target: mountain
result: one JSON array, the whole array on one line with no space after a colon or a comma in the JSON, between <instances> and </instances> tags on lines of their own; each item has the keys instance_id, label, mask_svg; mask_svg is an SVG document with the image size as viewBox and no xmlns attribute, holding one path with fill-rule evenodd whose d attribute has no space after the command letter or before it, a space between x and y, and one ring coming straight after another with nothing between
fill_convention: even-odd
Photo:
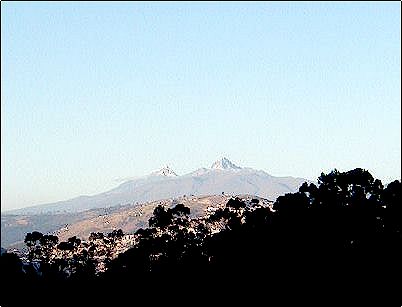
<instances>
[{"instance_id":1,"label":"mountain","mask_svg":"<svg viewBox=\"0 0 402 307\"><path fill-rule=\"evenodd\" d=\"M237 170L242 168L238 166L233 163L225 157L223 157L223 158L213 163L211 167L212 170Z\"/></svg>"},{"instance_id":2,"label":"mountain","mask_svg":"<svg viewBox=\"0 0 402 307\"><path fill-rule=\"evenodd\" d=\"M241 168L226 158L222 158L212 164L210 168L202 168L188 174L179 176L168 166L146 176L126 181L115 188L106 192L91 196L82 196L68 200L9 211L4 213L12 214L70 213L83 211L95 208L104 208L113 206L140 203L161 199L172 198L187 195L240 194L249 194L273 200L286 193L295 192L302 183L308 180L302 178L286 177L274 177L263 171L250 168Z\"/></svg>"},{"instance_id":3,"label":"mountain","mask_svg":"<svg viewBox=\"0 0 402 307\"><path fill-rule=\"evenodd\" d=\"M178 175L168 166L165 167L159 170L152 173L151 172L151 176L158 176L173 177L177 177Z\"/></svg>"}]
</instances>

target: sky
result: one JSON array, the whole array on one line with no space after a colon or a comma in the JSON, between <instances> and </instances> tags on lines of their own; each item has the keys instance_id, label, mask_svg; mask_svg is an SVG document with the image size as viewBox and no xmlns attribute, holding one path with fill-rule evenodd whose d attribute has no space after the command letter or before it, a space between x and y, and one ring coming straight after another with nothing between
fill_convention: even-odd
<instances>
[{"instance_id":1,"label":"sky","mask_svg":"<svg viewBox=\"0 0 402 307\"><path fill-rule=\"evenodd\" d=\"M385 183L401 177L401 2L317 3L250 2L220 3L65 2L61 3L1 2L1 210L6 210L99 193L117 186L124 178L145 175L168 164L179 175L207 166L224 155L240 166L262 169L274 176L292 176L313 179L335 168L345 171L358 167L365 168Z\"/></svg>"}]
</instances>

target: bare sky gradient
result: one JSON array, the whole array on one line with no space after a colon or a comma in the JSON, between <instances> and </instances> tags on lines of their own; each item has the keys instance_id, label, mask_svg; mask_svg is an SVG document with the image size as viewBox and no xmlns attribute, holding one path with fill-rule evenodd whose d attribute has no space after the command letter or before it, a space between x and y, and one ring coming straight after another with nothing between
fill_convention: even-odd
<instances>
[{"instance_id":1,"label":"bare sky gradient","mask_svg":"<svg viewBox=\"0 0 402 307\"><path fill-rule=\"evenodd\" d=\"M262 169L275 176L288 175L313 179L335 167L342 171L361 166L385 182L401 178L401 3L372 2L368 3L201 3L35 3L1 2L1 210L16 208L102 192L117 185L117 179L147 174L167 164L180 175L209 164L225 155L238 165Z\"/></svg>"}]
</instances>

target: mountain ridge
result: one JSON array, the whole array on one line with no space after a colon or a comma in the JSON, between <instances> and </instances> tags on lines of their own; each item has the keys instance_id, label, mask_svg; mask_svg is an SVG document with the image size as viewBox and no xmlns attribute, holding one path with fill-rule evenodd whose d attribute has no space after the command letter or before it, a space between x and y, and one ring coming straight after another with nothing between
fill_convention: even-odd
<instances>
[{"instance_id":1,"label":"mountain ridge","mask_svg":"<svg viewBox=\"0 0 402 307\"><path fill-rule=\"evenodd\" d=\"M288 176L284 177L275 177L261 170L238 166L225 157L213 162L210 168L200 168L187 174L179 175L168 166L152 172L148 175L128 180L109 190L92 196L84 195L65 200L2 212L2 215L13 214L41 214L78 212L96 208L103 208L134 203L138 203L191 194L198 195L229 193L230 194L251 194L273 200L286 193L295 192L302 183L309 180L302 178Z\"/></svg>"}]
</instances>

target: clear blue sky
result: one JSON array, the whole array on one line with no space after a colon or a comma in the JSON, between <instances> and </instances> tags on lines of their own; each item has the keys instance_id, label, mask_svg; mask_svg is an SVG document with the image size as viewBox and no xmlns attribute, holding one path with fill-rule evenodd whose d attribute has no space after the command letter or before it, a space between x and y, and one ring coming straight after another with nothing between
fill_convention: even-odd
<instances>
[{"instance_id":1,"label":"clear blue sky","mask_svg":"<svg viewBox=\"0 0 402 307\"><path fill-rule=\"evenodd\" d=\"M144 175L167 164L180 174L205 166L222 156L226 156L237 164L264 170L273 175L289 175L313 179L334 168L341 170L363 167L385 182L401 178L401 3L104 3L7 3L1 2L1 200L2 210L61 200L84 194L91 195L116 186L119 178Z\"/></svg>"}]
</instances>

